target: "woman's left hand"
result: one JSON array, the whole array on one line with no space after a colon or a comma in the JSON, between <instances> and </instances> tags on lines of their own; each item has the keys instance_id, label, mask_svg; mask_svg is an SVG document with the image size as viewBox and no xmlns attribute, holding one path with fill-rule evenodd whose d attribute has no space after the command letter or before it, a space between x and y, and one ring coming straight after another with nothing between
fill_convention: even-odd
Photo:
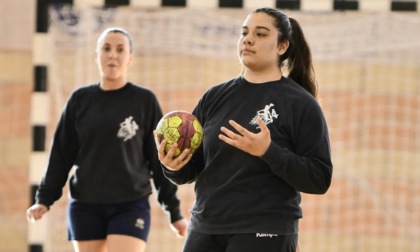
<instances>
[{"instance_id":1,"label":"woman's left hand","mask_svg":"<svg viewBox=\"0 0 420 252\"><path fill-rule=\"evenodd\" d=\"M177 237L182 238L186 236L188 227L188 221L184 218L182 219L181 219L172 223L171 224L171 229L176 233Z\"/></svg>"},{"instance_id":2,"label":"woman's left hand","mask_svg":"<svg viewBox=\"0 0 420 252\"><path fill-rule=\"evenodd\" d=\"M238 135L225 127L221 127L221 131L225 134L219 134L219 139L220 139L228 144L255 156L260 156L264 155L268 148L271 142L271 138L269 129L260 117L258 117L257 122L261 131L258 133L253 133L249 131L234 121L230 119L229 124L240 133Z\"/></svg>"}]
</instances>

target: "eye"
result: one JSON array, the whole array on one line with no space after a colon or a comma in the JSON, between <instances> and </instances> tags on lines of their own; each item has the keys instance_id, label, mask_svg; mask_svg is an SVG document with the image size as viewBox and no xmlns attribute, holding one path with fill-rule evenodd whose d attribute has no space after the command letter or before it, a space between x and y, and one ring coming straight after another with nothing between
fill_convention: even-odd
<instances>
[{"instance_id":1,"label":"eye","mask_svg":"<svg viewBox=\"0 0 420 252\"><path fill-rule=\"evenodd\" d=\"M117 52L119 53L124 52L124 48L120 47L121 48L117 48Z\"/></svg>"},{"instance_id":2,"label":"eye","mask_svg":"<svg viewBox=\"0 0 420 252\"><path fill-rule=\"evenodd\" d=\"M267 35L264 34L259 32L255 34L259 37L263 37Z\"/></svg>"},{"instance_id":3,"label":"eye","mask_svg":"<svg viewBox=\"0 0 420 252\"><path fill-rule=\"evenodd\" d=\"M103 49L104 52L109 52L111 50L109 46L104 46Z\"/></svg>"}]
</instances>

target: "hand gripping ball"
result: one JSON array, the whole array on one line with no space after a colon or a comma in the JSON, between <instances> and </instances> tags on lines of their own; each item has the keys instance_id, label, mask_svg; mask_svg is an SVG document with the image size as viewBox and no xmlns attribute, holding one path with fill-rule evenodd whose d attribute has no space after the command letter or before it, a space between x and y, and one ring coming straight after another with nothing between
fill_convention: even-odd
<instances>
[{"instance_id":1,"label":"hand gripping ball","mask_svg":"<svg viewBox=\"0 0 420 252\"><path fill-rule=\"evenodd\" d=\"M158 123L156 129L156 136L158 143L161 143L164 138L167 142L165 146L165 153L167 153L174 143L179 144L173 157L177 157L184 149L189 149L191 154L192 154L198 149L202 142L203 138L203 131L202 127L200 123L194 115L185 111L177 110L168 113L164 115Z\"/></svg>"}]
</instances>

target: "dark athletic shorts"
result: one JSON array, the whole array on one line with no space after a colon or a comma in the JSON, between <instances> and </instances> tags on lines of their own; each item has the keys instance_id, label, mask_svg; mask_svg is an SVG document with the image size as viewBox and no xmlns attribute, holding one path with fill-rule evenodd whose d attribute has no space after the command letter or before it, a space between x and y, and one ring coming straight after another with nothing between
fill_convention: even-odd
<instances>
[{"instance_id":1,"label":"dark athletic shorts","mask_svg":"<svg viewBox=\"0 0 420 252\"><path fill-rule=\"evenodd\" d=\"M142 240L147 241L150 228L150 207L148 197L146 197L132 202L113 204L85 204L72 200L69 202L67 218L68 228L68 240L76 240L80 241L87 240L91 240L106 239L107 235L114 234L126 235L136 237Z\"/></svg>"},{"instance_id":2,"label":"dark athletic shorts","mask_svg":"<svg viewBox=\"0 0 420 252\"><path fill-rule=\"evenodd\" d=\"M287 235L265 234L258 233L248 234L223 234L219 235L205 234L200 233L189 230L188 236L184 246L183 252L246 252L295 252L298 244L298 234Z\"/></svg>"}]
</instances>

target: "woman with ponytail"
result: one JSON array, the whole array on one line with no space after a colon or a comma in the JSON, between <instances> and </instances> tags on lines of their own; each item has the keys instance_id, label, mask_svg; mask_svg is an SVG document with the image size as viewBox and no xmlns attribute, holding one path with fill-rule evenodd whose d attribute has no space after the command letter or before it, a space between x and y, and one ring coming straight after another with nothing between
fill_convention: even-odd
<instances>
[{"instance_id":1,"label":"woman with ponytail","mask_svg":"<svg viewBox=\"0 0 420 252\"><path fill-rule=\"evenodd\" d=\"M237 46L239 59L244 68L240 76L210 88L202 97L193 112L203 125L204 139L202 146L193 156L187 150L174 159L175 147L165 154L164 149L166 142L157 145L159 157L166 177L176 184L195 183L196 200L191 211L192 216L183 252L294 252L298 250L299 219L303 217L302 210L300 206L301 192L312 194L325 194L331 183L333 166L331 160L329 139L327 125L322 111L316 99L317 85L315 81L310 50L299 23L279 10L270 8L261 8L253 11L247 16L243 24Z\"/></svg>"}]
</instances>

